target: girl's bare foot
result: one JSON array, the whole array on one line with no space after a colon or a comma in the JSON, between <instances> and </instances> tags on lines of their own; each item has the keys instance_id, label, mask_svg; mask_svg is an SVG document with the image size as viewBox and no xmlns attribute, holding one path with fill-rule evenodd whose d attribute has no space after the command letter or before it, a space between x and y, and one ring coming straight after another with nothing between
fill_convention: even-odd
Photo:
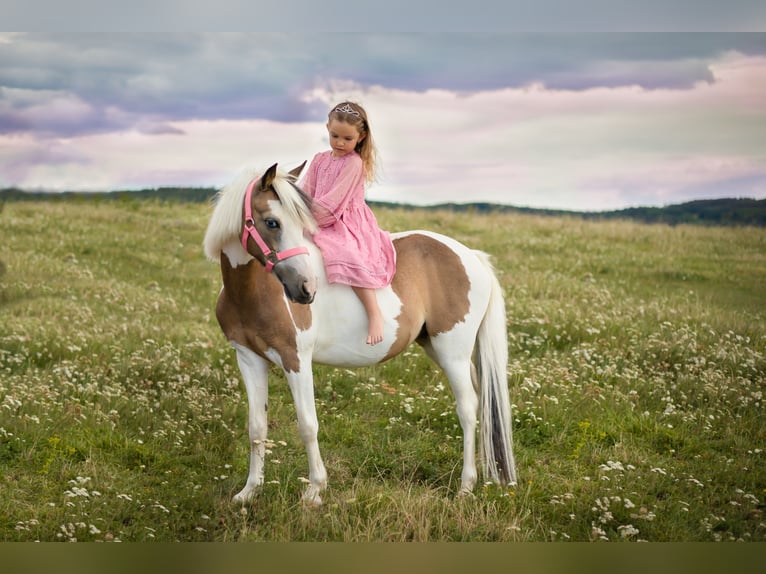
<instances>
[{"instance_id":1,"label":"girl's bare foot","mask_svg":"<svg viewBox=\"0 0 766 574\"><path fill-rule=\"evenodd\" d=\"M383 340L385 321L377 302L376 293L374 289L357 287L352 287L362 303L368 316L368 335L366 341L368 345L375 345L379 343Z\"/></svg>"},{"instance_id":2,"label":"girl's bare foot","mask_svg":"<svg viewBox=\"0 0 766 574\"><path fill-rule=\"evenodd\" d=\"M383 341L384 322L382 314L378 313L369 318L369 327L367 339L366 341L368 345L375 345Z\"/></svg>"}]
</instances>

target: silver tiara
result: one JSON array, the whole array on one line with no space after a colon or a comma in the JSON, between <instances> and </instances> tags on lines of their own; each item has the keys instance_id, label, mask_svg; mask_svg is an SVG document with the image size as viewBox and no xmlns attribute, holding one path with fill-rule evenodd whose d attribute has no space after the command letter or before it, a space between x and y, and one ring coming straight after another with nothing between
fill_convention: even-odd
<instances>
[{"instance_id":1,"label":"silver tiara","mask_svg":"<svg viewBox=\"0 0 766 574\"><path fill-rule=\"evenodd\" d=\"M332 111L334 112L338 112L355 115L355 116L360 117L361 117L360 113L352 108L351 107L348 103L347 103L342 106L337 107Z\"/></svg>"}]
</instances>

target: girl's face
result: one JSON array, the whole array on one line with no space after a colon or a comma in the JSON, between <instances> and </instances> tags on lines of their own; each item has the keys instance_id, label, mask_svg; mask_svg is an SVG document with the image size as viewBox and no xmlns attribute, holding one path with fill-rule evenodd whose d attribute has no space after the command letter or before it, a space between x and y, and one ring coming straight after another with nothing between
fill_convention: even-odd
<instances>
[{"instance_id":1,"label":"girl's face","mask_svg":"<svg viewBox=\"0 0 766 574\"><path fill-rule=\"evenodd\" d=\"M348 123L333 119L326 125L328 132L333 157L341 157L355 150L356 146L364 137L359 133L358 128Z\"/></svg>"}]
</instances>

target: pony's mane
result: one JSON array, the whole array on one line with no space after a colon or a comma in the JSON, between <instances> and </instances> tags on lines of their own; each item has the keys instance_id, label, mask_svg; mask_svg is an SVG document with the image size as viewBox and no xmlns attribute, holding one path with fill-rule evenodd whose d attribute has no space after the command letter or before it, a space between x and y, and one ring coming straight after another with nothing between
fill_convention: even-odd
<instances>
[{"instance_id":1,"label":"pony's mane","mask_svg":"<svg viewBox=\"0 0 766 574\"><path fill-rule=\"evenodd\" d=\"M250 169L244 171L232 182L218 192L213 200L214 208L204 239L204 252L208 258L215 261L219 260L222 248L234 239L239 239L242 229L242 210L247 187L251 181L262 174L256 170ZM272 185L291 223L311 232L316 231L317 227L310 208L310 198L294 185L295 178L287 173L278 171Z\"/></svg>"}]
</instances>

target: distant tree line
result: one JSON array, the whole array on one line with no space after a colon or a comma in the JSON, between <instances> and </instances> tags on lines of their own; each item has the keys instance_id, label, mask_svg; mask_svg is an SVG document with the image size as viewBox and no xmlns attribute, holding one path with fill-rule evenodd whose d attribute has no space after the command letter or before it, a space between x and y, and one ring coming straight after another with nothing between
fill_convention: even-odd
<instances>
[{"instance_id":1,"label":"distant tree line","mask_svg":"<svg viewBox=\"0 0 766 574\"><path fill-rule=\"evenodd\" d=\"M655 207L638 207L609 212L604 216L611 218L628 218L653 223L678 224L682 223L724 225L746 225L761 226L766 225L766 200L761 200L742 198L723 198L725 199L699 200L659 208Z\"/></svg>"},{"instance_id":2,"label":"distant tree line","mask_svg":"<svg viewBox=\"0 0 766 574\"><path fill-rule=\"evenodd\" d=\"M391 207L409 210L444 210L482 214L494 212L509 213L526 213L539 215L570 216L596 220L619 219L628 219L651 223L659 223L671 225L691 224L738 226L766 226L766 199L725 198L723 199L699 200L661 207L639 207L601 212L579 212L519 207L482 202L461 204L449 203L427 206L379 202L370 202L372 206ZM130 202L150 200L162 202L182 202L203 203L210 202L218 191L212 188L162 187L135 191L83 192L32 192L14 188L0 189L0 212L3 202L20 201L114 201Z\"/></svg>"},{"instance_id":3,"label":"distant tree line","mask_svg":"<svg viewBox=\"0 0 766 574\"><path fill-rule=\"evenodd\" d=\"M155 189L89 192L78 192L74 191L56 192L28 191L15 188L0 189L0 201L83 201L87 200L108 201L134 201L151 200L163 202L184 202L201 203L210 201L216 195L217 189L208 188L164 187Z\"/></svg>"},{"instance_id":4,"label":"distant tree line","mask_svg":"<svg viewBox=\"0 0 766 574\"><path fill-rule=\"evenodd\" d=\"M487 203L473 203L465 204L447 203L425 207L397 204L370 202L374 206L394 206L405 209L439 209L459 212L486 213L523 213L547 216L570 216L593 220L629 219L649 223L661 223L671 225L690 224L734 226L766 226L766 199L726 198L722 199L699 200L662 207L641 207L599 212L585 212L519 207Z\"/></svg>"}]
</instances>

